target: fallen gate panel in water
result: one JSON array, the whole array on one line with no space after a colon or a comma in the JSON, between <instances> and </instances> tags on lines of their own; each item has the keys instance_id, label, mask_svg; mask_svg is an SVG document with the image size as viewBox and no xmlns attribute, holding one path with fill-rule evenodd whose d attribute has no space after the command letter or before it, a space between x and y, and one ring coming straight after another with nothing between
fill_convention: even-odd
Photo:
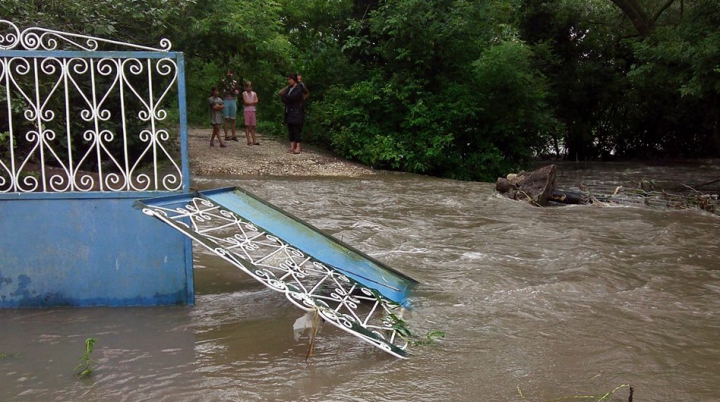
<instances>
[{"instance_id":1,"label":"fallen gate panel in water","mask_svg":"<svg viewBox=\"0 0 720 402\"><path fill-rule=\"evenodd\" d=\"M327 322L397 357L406 357L407 340L402 337L403 323L400 317L403 309L408 303L407 297L417 282L403 274L386 266L357 250L321 232L317 229L240 188L233 187L184 195L176 195L139 201L135 204L146 214L157 218L188 236L272 290L284 293L288 300L305 311L315 311Z\"/></svg>"}]
</instances>

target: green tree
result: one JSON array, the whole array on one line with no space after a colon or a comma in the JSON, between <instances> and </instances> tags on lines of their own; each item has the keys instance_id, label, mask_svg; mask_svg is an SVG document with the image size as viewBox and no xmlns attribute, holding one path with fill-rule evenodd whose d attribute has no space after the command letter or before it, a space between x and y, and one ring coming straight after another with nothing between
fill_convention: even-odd
<instances>
[{"instance_id":1,"label":"green tree","mask_svg":"<svg viewBox=\"0 0 720 402\"><path fill-rule=\"evenodd\" d=\"M191 122L195 124L207 124L208 116L207 98L211 87L218 85L226 70L230 69L237 73L237 78L242 81L252 81L261 102L258 112L259 121L277 120L282 111L274 93L283 85L283 77L289 69L296 52L283 31L281 16L282 7L277 2L270 0L221 0L212 2L197 2L185 8L183 24L176 28L177 48L188 55L188 106Z\"/></svg>"},{"instance_id":2,"label":"green tree","mask_svg":"<svg viewBox=\"0 0 720 402\"><path fill-rule=\"evenodd\" d=\"M549 103L562 124L561 135L557 136L568 157L581 159L613 155L622 157L705 156L719 155L717 128L717 74L714 70L718 64L716 49L719 44L717 34L718 4L712 1L681 1L656 3L635 1L625 2L590 0L583 2L570 2L559 0L524 0L520 25L523 39L527 40L542 59L542 70L550 82ZM647 18L640 29L626 9L629 4ZM623 3L623 9L618 8L615 3Z\"/></svg>"},{"instance_id":3,"label":"green tree","mask_svg":"<svg viewBox=\"0 0 720 402\"><path fill-rule=\"evenodd\" d=\"M0 15L22 28L34 26L80 34L103 37L143 45L156 46L161 38L166 37L180 25L186 9L195 3L195 0L140 0L128 1L106 0L55 0L51 1L35 0L3 0L0 4Z\"/></svg>"},{"instance_id":4,"label":"green tree","mask_svg":"<svg viewBox=\"0 0 720 402\"><path fill-rule=\"evenodd\" d=\"M262 132L282 132L282 105L274 93L285 84L285 73L301 72L312 93L306 112L305 138L355 160L378 167L464 179L489 179L522 166L531 158L553 150L569 158L621 157L720 156L720 55L720 3L714 0L489 0L485 1L459 0L221 0L209 3L192 0L79 1L58 0L50 2L7 0L0 4L0 14L22 26L36 25L154 46L164 37L172 38L174 49L186 52L189 113L191 123L206 124L208 88L217 84L227 68L236 70L242 80L252 80L261 100L259 115Z\"/></svg>"},{"instance_id":5,"label":"green tree","mask_svg":"<svg viewBox=\"0 0 720 402\"><path fill-rule=\"evenodd\" d=\"M512 25L515 17L513 4L507 1L475 2L461 0L403 1L380 1L377 6L369 5L360 20L352 20L347 29L354 35L344 38L343 52L354 64L362 66L363 75L350 74L349 79L338 82L330 88L316 107L323 128L327 130L333 149L343 155L374 166L463 179L493 179L507 169L514 169L544 144L544 134L553 121L552 115L545 112L545 81L534 65L532 49L523 45Z\"/></svg>"},{"instance_id":6,"label":"green tree","mask_svg":"<svg viewBox=\"0 0 720 402\"><path fill-rule=\"evenodd\" d=\"M720 51L720 2L706 0L680 2L667 11L662 25L658 25L648 38L632 42L634 52L638 60L628 77L635 86L642 88L648 93L658 94L666 101L664 105L655 105L664 113L658 117L663 124L657 130L662 136L663 151L680 156L720 156Z\"/></svg>"}]
</instances>

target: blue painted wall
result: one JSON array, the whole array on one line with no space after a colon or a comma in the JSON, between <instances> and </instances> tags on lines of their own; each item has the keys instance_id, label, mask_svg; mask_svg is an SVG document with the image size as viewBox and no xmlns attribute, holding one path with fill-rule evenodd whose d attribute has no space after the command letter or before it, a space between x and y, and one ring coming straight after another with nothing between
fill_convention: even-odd
<instances>
[{"instance_id":1,"label":"blue painted wall","mask_svg":"<svg viewBox=\"0 0 720 402\"><path fill-rule=\"evenodd\" d=\"M135 306L185 304L194 304L191 240L159 221L148 217L132 206L135 200L159 195L156 193L61 193L57 194L0 194L0 307L99 306Z\"/></svg>"}]
</instances>

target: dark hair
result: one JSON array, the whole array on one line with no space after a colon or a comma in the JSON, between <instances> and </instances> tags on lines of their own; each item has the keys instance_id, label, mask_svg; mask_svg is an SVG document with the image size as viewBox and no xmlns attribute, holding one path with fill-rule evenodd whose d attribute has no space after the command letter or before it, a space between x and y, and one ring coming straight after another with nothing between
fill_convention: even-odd
<instances>
[{"instance_id":1,"label":"dark hair","mask_svg":"<svg viewBox=\"0 0 720 402\"><path fill-rule=\"evenodd\" d=\"M210 95L212 96L217 89L218 88L214 86L211 88Z\"/></svg>"},{"instance_id":2,"label":"dark hair","mask_svg":"<svg viewBox=\"0 0 720 402\"><path fill-rule=\"evenodd\" d=\"M297 83L298 81L297 74L290 74L286 77L292 79Z\"/></svg>"}]
</instances>

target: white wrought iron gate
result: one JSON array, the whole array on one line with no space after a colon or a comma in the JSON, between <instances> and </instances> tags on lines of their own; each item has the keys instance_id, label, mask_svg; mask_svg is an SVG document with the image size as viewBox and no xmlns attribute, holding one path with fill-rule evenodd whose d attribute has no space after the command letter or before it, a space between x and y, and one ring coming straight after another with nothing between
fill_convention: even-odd
<instances>
[{"instance_id":1,"label":"white wrought iron gate","mask_svg":"<svg viewBox=\"0 0 720 402\"><path fill-rule=\"evenodd\" d=\"M118 192L131 191L189 191L184 66L182 53L170 51L171 43L164 38L156 48L40 28L20 29L11 22L0 19L0 192L77 192L100 191Z\"/></svg>"}]
</instances>

